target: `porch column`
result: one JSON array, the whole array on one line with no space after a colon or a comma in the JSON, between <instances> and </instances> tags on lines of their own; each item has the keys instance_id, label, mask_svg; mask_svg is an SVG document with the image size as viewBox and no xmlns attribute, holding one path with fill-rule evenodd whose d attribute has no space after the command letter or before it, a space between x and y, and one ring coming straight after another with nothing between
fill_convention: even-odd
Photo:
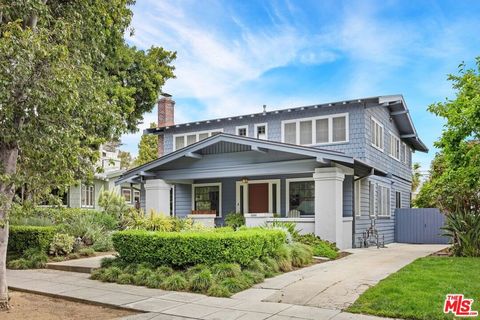
<instances>
[{"instance_id":1,"label":"porch column","mask_svg":"<svg viewBox=\"0 0 480 320\"><path fill-rule=\"evenodd\" d=\"M161 179L152 179L150 180L146 180L145 187L145 213L148 214L153 209L156 213L165 215L166 216L170 216L170 190L171 186Z\"/></svg>"},{"instance_id":2,"label":"porch column","mask_svg":"<svg viewBox=\"0 0 480 320\"><path fill-rule=\"evenodd\" d=\"M316 168L313 176L315 183L315 234L323 239L336 243L339 248L343 248L343 182L345 175L341 169L336 167L328 167L326 168Z\"/></svg>"}]
</instances>

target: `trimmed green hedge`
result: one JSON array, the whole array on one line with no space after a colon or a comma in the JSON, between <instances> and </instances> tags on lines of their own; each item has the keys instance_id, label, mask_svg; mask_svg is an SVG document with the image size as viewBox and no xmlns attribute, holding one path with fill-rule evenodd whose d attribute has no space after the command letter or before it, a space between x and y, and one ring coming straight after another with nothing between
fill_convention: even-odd
<instances>
[{"instance_id":1,"label":"trimmed green hedge","mask_svg":"<svg viewBox=\"0 0 480 320\"><path fill-rule=\"evenodd\" d=\"M50 244L53 238L57 228L50 226L45 227L43 226L18 226L14 225L10 226L10 230L8 244L8 252L11 253L21 254L28 249L33 248L37 248L41 251L47 253L49 249Z\"/></svg>"},{"instance_id":2,"label":"trimmed green hedge","mask_svg":"<svg viewBox=\"0 0 480 320\"><path fill-rule=\"evenodd\" d=\"M156 265L168 265L176 267L184 267L199 264L210 264L231 262L246 265L253 260L261 257L270 256L286 241L286 235L282 230L252 229L233 232L152 232L137 230L120 231L113 234L114 247L124 261L139 263L144 262Z\"/></svg>"}]
</instances>

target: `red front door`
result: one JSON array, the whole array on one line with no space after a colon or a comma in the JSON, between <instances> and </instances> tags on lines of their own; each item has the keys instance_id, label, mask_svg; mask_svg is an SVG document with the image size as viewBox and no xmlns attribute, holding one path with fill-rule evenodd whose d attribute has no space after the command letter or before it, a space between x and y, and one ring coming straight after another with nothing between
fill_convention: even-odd
<instances>
[{"instance_id":1,"label":"red front door","mask_svg":"<svg viewBox=\"0 0 480 320\"><path fill-rule=\"evenodd\" d=\"M268 190L269 184L267 183L258 183L254 184L248 184L248 193L249 213L269 213L269 206L268 208L269 200Z\"/></svg>"}]
</instances>

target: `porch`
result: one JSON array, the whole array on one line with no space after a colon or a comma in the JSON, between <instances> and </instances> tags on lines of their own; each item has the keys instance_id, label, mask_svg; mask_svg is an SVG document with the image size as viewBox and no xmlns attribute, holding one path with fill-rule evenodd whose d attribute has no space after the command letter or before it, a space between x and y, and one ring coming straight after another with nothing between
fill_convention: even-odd
<instances>
[{"instance_id":1,"label":"porch","mask_svg":"<svg viewBox=\"0 0 480 320\"><path fill-rule=\"evenodd\" d=\"M374 169L342 153L310 147L301 147L282 143L222 134L218 134L167 155L153 162L127 172L117 182L137 182L141 184L141 204L146 212L153 210L161 214L183 217L191 216L202 221L208 225L223 225L226 215L237 212L242 213L250 226L261 225L275 221L295 222L304 233L313 233L327 240L335 242L340 249L352 247L354 177L375 173Z\"/></svg>"}]
</instances>

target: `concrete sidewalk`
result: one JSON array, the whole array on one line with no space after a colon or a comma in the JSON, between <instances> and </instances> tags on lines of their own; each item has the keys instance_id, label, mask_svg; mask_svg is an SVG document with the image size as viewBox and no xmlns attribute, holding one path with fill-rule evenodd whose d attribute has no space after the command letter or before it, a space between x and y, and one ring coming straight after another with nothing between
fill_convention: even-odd
<instances>
[{"instance_id":1,"label":"concrete sidewalk","mask_svg":"<svg viewBox=\"0 0 480 320\"><path fill-rule=\"evenodd\" d=\"M88 279L89 274L52 270L7 270L9 288L61 297L74 300L125 308L140 311L145 313L125 318L138 320L147 319L171 319L238 320L261 320L265 319L278 320L306 320L321 319L344 320L378 320L383 318L346 313L336 310L295 305L284 303L262 302L265 293L273 293L268 289L249 289L231 298L216 298L198 294L179 292L172 292L129 285L120 285L112 283L105 283Z\"/></svg>"},{"instance_id":2,"label":"concrete sidewalk","mask_svg":"<svg viewBox=\"0 0 480 320\"><path fill-rule=\"evenodd\" d=\"M263 299L267 301L287 303L322 308L343 310L350 306L363 292L380 281L418 258L427 256L448 246L446 245L424 245L398 244L387 244L387 248L377 249L378 248L354 249L349 250L353 254L338 260L316 265L311 267L288 273L269 279L262 283L257 285L257 288L274 289L275 293Z\"/></svg>"}]
</instances>

